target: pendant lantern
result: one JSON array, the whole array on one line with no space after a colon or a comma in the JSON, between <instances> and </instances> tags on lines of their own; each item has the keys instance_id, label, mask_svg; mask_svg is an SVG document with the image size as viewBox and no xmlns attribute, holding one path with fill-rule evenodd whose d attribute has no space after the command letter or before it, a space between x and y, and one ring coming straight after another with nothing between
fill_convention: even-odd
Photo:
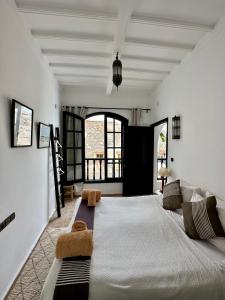
<instances>
[{"instance_id":1,"label":"pendant lantern","mask_svg":"<svg viewBox=\"0 0 225 300\"><path fill-rule=\"evenodd\" d=\"M117 51L116 59L114 60L112 68L113 68L113 82L114 84L117 88L118 90L118 86L122 83L122 64L120 60L118 58L118 53Z\"/></svg>"}]
</instances>

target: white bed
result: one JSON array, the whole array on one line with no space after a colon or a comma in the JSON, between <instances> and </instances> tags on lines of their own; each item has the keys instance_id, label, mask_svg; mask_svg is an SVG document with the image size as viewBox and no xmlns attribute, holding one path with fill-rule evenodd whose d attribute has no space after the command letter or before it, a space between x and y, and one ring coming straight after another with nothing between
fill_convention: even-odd
<instances>
[{"instance_id":1,"label":"white bed","mask_svg":"<svg viewBox=\"0 0 225 300\"><path fill-rule=\"evenodd\" d=\"M161 196L141 196L143 197L117 198L103 198L95 209L94 234L94 250L91 261L90 280L90 300L99 300L152 299L156 300L161 299L185 300L190 299L218 300L225 299L225 275L223 271L225 264L225 255L207 242L203 241L195 241L186 236L183 227L181 215L163 209ZM41 300L52 300L58 271L60 267L61 261L55 259L47 278L41 296Z\"/></svg>"}]
</instances>

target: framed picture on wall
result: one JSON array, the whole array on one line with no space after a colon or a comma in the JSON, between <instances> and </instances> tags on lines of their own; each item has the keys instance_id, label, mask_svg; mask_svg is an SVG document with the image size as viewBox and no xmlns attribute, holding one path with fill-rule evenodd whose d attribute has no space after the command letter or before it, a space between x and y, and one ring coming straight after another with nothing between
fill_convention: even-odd
<instances>
[{"instance_id":1,"label":"framed picture on wall","mask_svg":"<svg viewBox=\"0 0 225 300\"><path fill-rule=\"evenodd\" d=\"M14 99L12 99L11 116L11 146L14 147L27 147L32 146L33 126L33 109L19 102Z\"/></svg>"},{"instance_id":2,"label":"framed picture on wall","mask_svg":"<svg viewBox=\"0 0 225 300\"><path fill-rule=\"evenodd\" d=\"M43 123L39 122L38 127L38 148L49 148L50 142L50 126Z\"/></svg>"}]
</instances>

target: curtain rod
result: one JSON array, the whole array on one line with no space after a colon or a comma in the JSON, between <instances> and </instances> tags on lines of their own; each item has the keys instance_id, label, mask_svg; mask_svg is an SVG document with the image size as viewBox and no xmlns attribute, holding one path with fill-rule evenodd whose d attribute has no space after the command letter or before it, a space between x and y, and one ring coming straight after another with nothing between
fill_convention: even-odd
<instances>
[{"instance_id":1,"label":"curtain rod","mask_svg":"<svg viewBox=\"0 0 225 300\"><path fill-rule=\"evenodd\" d=\"M84 108L93 109L104 109L119 110L131 110L134 108L118 107L98 107L88 106L84 106L83 105ZM141 109L143 111L149 112L152 109L148 108L138 108ZM83 107L81 106L77 106L79 109L80 108ZM65 106L67 105L63 106L63 107L67 107ZM74 106L71 107L76 107L76 106Z\"/></svg>"}]
</instances>

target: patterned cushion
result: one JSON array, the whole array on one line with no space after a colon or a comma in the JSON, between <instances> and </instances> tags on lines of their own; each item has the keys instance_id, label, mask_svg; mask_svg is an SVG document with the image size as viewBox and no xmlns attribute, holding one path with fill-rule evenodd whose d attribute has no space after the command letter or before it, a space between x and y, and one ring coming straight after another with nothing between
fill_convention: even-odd
<instances>
[{"instance_id":1,"label":"patterned cushion","mask_svg":"<svg viewBox=\"0 0 225 300\"><path fill-rule=\"evenodd\" d=\"M180 185L180 180L176 180L164 186L163 191L163 208L166 209L171 210L175 210L181 208L182 201L182 197Z\"/></svg>"},{"instance_id":2,"label":"patterned cushion","mask_svg":"<svg viewBox=\"0 0 225 300\"><path fill-rule=\"evenodd\" d=\"M217 237L225 237L225 233L222 227L221 223L219 219L218 214L216 207L217 202L215 197L211 196L201 201L195 202L184 202L182 205L183 213L183 217L185 230L188 236L194 239L204 239L208 240Z\"/></svg>"}]
</instances>

